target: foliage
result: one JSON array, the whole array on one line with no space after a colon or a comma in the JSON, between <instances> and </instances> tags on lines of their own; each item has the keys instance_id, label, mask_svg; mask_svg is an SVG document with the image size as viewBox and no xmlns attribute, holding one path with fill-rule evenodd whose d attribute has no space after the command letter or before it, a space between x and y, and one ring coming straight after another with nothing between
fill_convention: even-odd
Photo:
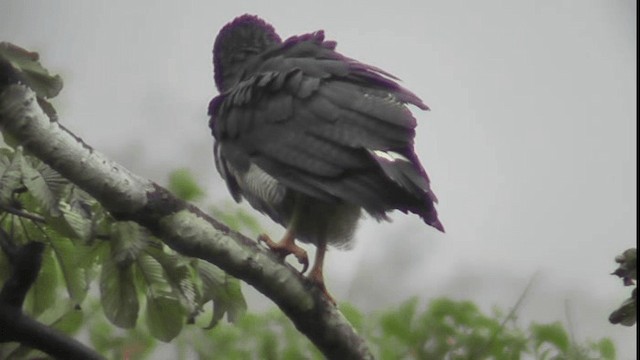
<instances>
[{"instance_id":1,"label":"foliage","mask_svg":"<svg viewBox=\"0 0 640 360\"><path fill-rule=\"evenodd\" d=\"M186 201L193 201L200 200L204 196L204 192L198 185L191 174L188 169L179 169L172 172L169 176L169 187L176 196Z\"/></svg>"},{"instance_id":2,"label":"foliage","mask_svg":"<svg viewBox=\"0 0 640 360\"><path fill-rule=\"evenodd\" d=\"M633 286L637 280L637 248L632 248L627 250L615 258L615 261L620 264L613 274L621 278L624 286ZM632 291L631 297L624 301L621 306L612 313L609 318L610 322L614 324L621 324L627 326L631 326L637 323L637 285Z\"/></svg>"},{"instance_id":3,"label":"foliage","mask_svg":"<svg viewBox=\"0 0 640 360\"><path fill-rule=\"evenodd\" d=\"M611 341L606 339L584 345L570 343L569 336L561 323L543 324L532 323L527 329L520 328L514 319L497 313L492 316L485 315L471 302L440 298L432 301L424 311L419 311L417 298L407 301L397 309L380 314L378 328L374 327L368 333L379 353L381 359L519 359L526 355L533 356L537 359L615 359L615 352L607 351L613 348Z\"/></svg>"},{"instance_id":4,"label":"foliage","mask_svg":"<svg viewBox=\"0 0 640 360\"><path fill-rule=\"evenodd\" d=\"M28 51L12 44L5 42L0 42L0 61L8 63L11 67L18 75L21 81L27 85L36 92L37 96L43 98L50 98L54 97L59 93L63 86L62 78L58 75L52 76L39 62L39 57L38 53Z\"/></svg>"},{"instance_id":5,"label":"foliage","mask_svg":"<svg viewBox=\"0 0 640 360\"><path fill-rule=\"evenodd\" d=\"M560 322L545 324L532 323L527 327L518 326L515 320L507 318L497 311L491 315L484 314L473 303L442 298L433 300L425 307L420 306L418 300L413 298L395 308L372 314L364 314L351 305L344 303L339 306L346 317L369 342L377 358L393 360L398 359L526 359L553 360L566 359L575 360L616 359L616 352L612 341L606 338L579 344L572 342L571 336ZM323 359L323 357L307 338L298 332L287 318L277 308L263 314L247 314L233 325L223 324L209 331L203 331L198 327L187 327L175 340L168 356L166 348L161 350L165 356L178 359L207 358L227 359ZM117 335L102 316L92 316L85 325L90 331L93 345L111 358L121 358L125 351L137 359L151 359L160 351L153 342L148 329L138 328Z\"/></svg>"},{"instance_id":6,"label":"foliage","mask_svg":"<svg viewBox=\"0 0 640 360\"><path fill-rule=\"evenodd\" d=\"M98 291L99 306L92 305L91 310L100 309L111 324L123 329L139 331L141 321L149 331L150 338L145 338L146 343L154 344L153 338L167 342L176 337L183 329L185 324L194 322L209 304L215 309L208 321L212 327L226 315L230 321L236 321L247 309L238 281L209 263L177 254L143 228L134 223L117 221L93 198L69 182L45 164L23 152L21 147L2 147L0 151L0 226L16 246L37 240L46 244L41 272L26 298L24 308L29 315L44 323L59 327L71 334L77 333L86 314L87 298L95 298ZM171 185L174 193L192 197L202 192L185 172L172 178ZM25 348L0 344L0 358L23 358L29 350ZM4 253L0 251L0 284L5 282L9 273L9 263ZM101 328L117 331L114 327L105 325Z\"/></svg>"}]
</instances>

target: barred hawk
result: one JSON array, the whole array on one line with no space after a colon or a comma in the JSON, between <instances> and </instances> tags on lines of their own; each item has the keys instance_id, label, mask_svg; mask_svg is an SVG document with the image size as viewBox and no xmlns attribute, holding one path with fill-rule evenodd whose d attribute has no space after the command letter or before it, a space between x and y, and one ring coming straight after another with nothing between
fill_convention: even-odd
<instances>
[{"instance_id":1,"label":"barred hawk","mask_svg":"<svg viewBox=\"0 0 640 360\"><path fill-rule=\"evenodd\" d=\"M282 241L274 242L265 234L258 238L283 257L293 254L303 266L302 273L309 265L306 252L295 244L295 239L317 246L314 264L308 276L332 301L325 287L323 276L323 261L327 245L346 248L352 240L362 209L377 220L388 220L387 214L394 210L418 214L426 224L444 232L434 205L437 201L430 187L429 180L414 151L415 119L406 105L411 104L423 110L429 109L418 97L397 83L398 79L383 70L347 57L336 51L336 42L325 40L323 31L290 37L282 42L272 26L256 16L243 15L224 26L216 37L213 50L214 78L219 94L209 104L210 126L215 139L214 148L216 166L235 201L247 200L250 205L287 229Z\"/></svg>"}]
</instances>

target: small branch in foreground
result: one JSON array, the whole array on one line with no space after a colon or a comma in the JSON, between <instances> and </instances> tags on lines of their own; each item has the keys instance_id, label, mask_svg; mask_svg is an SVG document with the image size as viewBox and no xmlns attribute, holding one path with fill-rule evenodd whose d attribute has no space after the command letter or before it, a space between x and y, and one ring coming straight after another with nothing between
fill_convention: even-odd
<instances>
[{"instance_id":1,"label":"small branch in foreground","mask_svg":"<svg viewBox=\"0 0 640 360\"><path fill-rule=\"evenodd\" d=\"M3 329L0 332L0 342L17 342L25 346L39 350L48 354L57 359L81 359L91 360L105 359L92 349L63 333L31 318L13 308L0 304L0 327Z\"/></svg>"},{"instance_id":2,"label":"small branch in foreground","mask_svg":"<svg viewBox=\"0 0 640 360\"><path fill-rule=\"evenodd\" d=\"M45 247L44 243L38 242L32 242L20 247L15 247L4 230L0 229L0 235L4 250L8 250L11 256L7 256L11 264L11 274L0 291L0 342L16 342L29 347L40 350L54 357L62 359L104 359L98 353L65 334L35 320L24 314L22 307L27 293L36 280L41 268L43 251Z\"/></svg>"},{"instance_id":3,"label":"small branch in foreground","mask_svg":"<svg viewBox=\"0 0 640 360\"><path fill-rule=\"evenodd\" d=\"M11 249L9 260L12 269L10 277L8 278L0 292L0 305L21 309L25 298L28 291L36 280L41 267L42 257L42 253L44 249L44 244L39 242L31 242L23 246ZM11 243L7 235L4 230L0 229L0 234L3 244Z\"/></svg>"}]
</instances>

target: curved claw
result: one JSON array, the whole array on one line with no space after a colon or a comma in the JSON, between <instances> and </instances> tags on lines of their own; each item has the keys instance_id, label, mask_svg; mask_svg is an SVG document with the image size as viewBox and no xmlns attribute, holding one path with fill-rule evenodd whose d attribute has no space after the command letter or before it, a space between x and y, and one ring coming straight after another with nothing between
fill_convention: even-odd
<instances>
[{"instance_id":1,"label":"curved claw","mask_svg":"<svg viewBox=\"0 0 640 360\"><path fill-rule=\"evenodd\" d=\"M258 242L264 242L268 248L282 259L291 254L295 256L298 262L304 266L300 272L301 274L305 273L309 266L308 256L305 250L295 244L295 240L291 236L287 235L279 242L274 242L269 236L265 234L261 234L258 238Z\"/></svg>"},{"instance_id":2,"label":"curved claw","mask_svg":"<svg viewBox=\"0 0 640 360\"><path fill-rule=\"evenodd\" d=\"M306 272L309 266L309 262L307 254L303 249L299 248L302 252L301 254L295 253L292 254L295 256L299 263L303 265L303 267L300 273L303 274Z\"/></svg>"}]
</instances>

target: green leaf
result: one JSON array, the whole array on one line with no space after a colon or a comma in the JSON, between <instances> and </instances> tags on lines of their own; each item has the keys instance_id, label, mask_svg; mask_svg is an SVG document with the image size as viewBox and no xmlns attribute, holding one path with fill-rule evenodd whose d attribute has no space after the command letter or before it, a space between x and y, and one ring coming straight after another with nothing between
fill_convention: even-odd
<instances>
[{"instance_id":1,"label":"green leaf","mask_svg":"<svg viewBox=\"0 0 640 360\"><path fill-rule=\"evenodd\" d=\"M257 234L262 233L263 231L257 219L252 215L240 208L236 208L236 211L223 210L214 206L211 209L211 213L218 219L230 228L237 231L249 231L250 233Z\"/></svg>"},{"instance_id":2,"label":"green leaf","mask_svg":"<svg viewBox=\"0 0 640 360\"><path fill-rule=\"evenodd\" d=\"M198 303L202 306L210 301L218 300L221 296L219 294L224 286L225 274L221 269L207 262L202 261L198 261L197 266L198 274L202 282L202 293ZM214 328L224 315L224 311L221 312L219 307L216 312L215 304L211 304L214 310L212 318L207 329Z\"/></svg>"},{"instance_id":3,"label":"green leaf","mask_svg":"<svg viewBox=\"0 0 640 360\"><path fill-rule=\"evenodd\" d=\"M162 267L158 261L144 251L136 257L136 267L141 286L144 286L145 293L153 295L170 292L171 288L165 279Z\"/></svg>"},{"instance_id":4,"label":"green leaf","mask_svg":"<svg viewBox=\"0 0 640 360\"><path fill-rule=\"evenodd\" d=\"M39 161L24 161L22 169L22 179L25 185L32 195L43 207L52 216L58 216L62 215L58 206L61 196L66 188L70 183L58 173L45 164Z\"/></svg>"},{"instance_id":5,"label":"green leaf","mask_svg":"<svg viewBox=\"0 0 640 360\"><path fill-rule=\"evenodd\" d=\"M149 330L152 336L162 341L168 342L179 334L185 321L185 311L177 297L172 291L171 287L165 278L165 273L160 263L145 251L137 257L136 262L138 277L145 288L147 297L146 320Z\"/></svg>"},{"instance_id":6,"label":"green leaf","mask_svg":"<svg viewBox=\"0 0 640 360\"><path fill-rule=\"evenodd\" d=\"M278 338L275 333L263 332L259 338L260 341L259 348L260 359L279 359L278 348ZM302 356L297 357L302 359Z\"/></svg>"},{"instance_id":7,"label":"green leaf","mask_svg":"<svg viewBox=\"0 0 640 360\"><path fill-rule=\"evenodd\" d=\"M633 295L624 301L619 308L612 312L609 317L609 321L613 324L620 324L626 326L632 326L636 324L637 318L637 299ZM634 289L634 294L636 291Z\"/></svg>"},{"instance_id":8,"label":"green leaf","mask_svg":"<svg viewBox=\"0 0 640 360\"><path fill-rule=\"evenodd\" d=\"M620 255L616 256L615 261L620 265L612 274L622 278L624 286L631 286L636 284L637 276L637 248L629 248ZM631 296L622 303L620 307L611 313L608 320L613 324L620 324L626 326L633 326L637 320L637 285L632 291Z\"/></svg>"},{"instance_id":9,"label":"green leaf","mask_svg":"<svg viewBox=\"0 0 640 360\"><path fill-rule=\"evenodd\" d=\"M56 298L58 283L58 273L56 267L55 260L52 254L51 248L47 248L43 254L42 266L37 279L29 292L29 297L28 302L31 316L36 317L52 306L56 302Z\"/></svg>"},{"instance_id":10,"label":"green leaf","mask_svg":"<svg viewBox=\"0 0 640 360\"><path fill-rule=\"evenodd\" d=\"M105 354L119 344L116 344L116 339L117 337L113 334L115 329L112 324L105 321L95 321L95 315L90 312L88 318L90 315L93 321L87 326L91 343L95 350L102 354ZM94 312L100 311L99 309L95 309Z\"/></svg>"},{"instance_id":11,"label":"green leaf","mask_svg":"<svg viewBox=\"0 0 640 360\"><path fill-rule=\"evenodd\" d=\"M133 262L144 248L148 245L149 235L147 231L134 222L116 222L111 225L111 232L110 236L112 245L112 256L114 260L119 263L126 264Z\"/></svg>"},{"instance_id":12,"label":"green leaf","mask_svg":"<svg viewBox=\"0 0 640 360\"><path fill-rule=\"evenodd\" d=\"M629 286L634 285L634 281L637 280L637 248L630 248L625 251L620 255L616 256L615 261L621 265L611 274L618 276L622 278L624 286Z\"/></svg>"},{"instance_id":13,"label":"green leaf","mask_svg":"<svg viewBox=\"0 0 640 360\"><path fill-rule=\"evenodd\" d=\"M604 338L595 344L595 348L599 353L600 358L604 360L616 360L616 351L615 346L612 341L612 340L608 338Z\"/></svg>"},{"instance_id":14,"label":"green leaf","mask_svg":"<svg viewBox=\"0 0 640 360\"><path fill-rule=\"evenodd\" d=\"M76 245L77 256L78 260L78 266L82 268L87 269L93 267L97 264L101 265L104 261L108 261L109 257L109 253L110 243L105 241L101 242L96 242L92 244L88 245Z\"/></svg>"},{"instance_id":15,"label":"green leaf","mask_svg":"<svg viewBox=\"0 0 640 360\"><path fill-rule=\"evenodd\" d=\"M226 282L225 283L225 287L227 298L227 302L219 305L227 312L227 318L230 322L235 323L246 313L247 305L241 290L241 284L239 280L225 273ZM218 302L216 302L216 306L218 306Z\"/></svg>"},{"instance_id":16,"label":"green leaf","mask_svg":"<svg viewBox=\"0 0 640 360\"><path fill-rule=\"evenodd\" d=\"M109 243L105 241L95 242L88 245L80 244L75 244L77 265L79 268L83 269L86 284L91 284L100 274L100 270L102 269L102 265L105 260L109 258Z\"/></svg>"},{"instance_id":17,"label":"green leaf","mask_svg":"<svg viewBox=\"0 0 640 360\"><path fill-rule=\"evenodd\" d=\"M113 259L109 259L103 265L100 280L100 291L103 308L106 317L115 325L124 328L132 328L135 326L139 310L139 305L137 291L134 282L132 264L124 265L118 265Z\"/></svg>"},{"instance_id":18,"label":"green leaf","mask_svg":"<svg viewBox=\"0 0 640 360\"><path fill-rule=\"evenodd\" d=\"M548 344L558 349L561 354L565 354L569 351L570 343L569 337L563 326L558 322L548 324L531 324L531 330L535 343L535 348L541 348L544 344Z\"/></svg>"},{"instance_id":19,"label":"green leaf","mask_svg":"<svg viewBox=\"0 0 640 360\"><path fill-rule=\"evenodd\" d=\"M411 344L414 338L412 330L412 326L417 309L418 299L414 297L402 304L397 311L387 314L381 318L381 323L382 327L388 336L395 336L406 344Z\"/></svg>"},{"instance_id":20,"label":"green leaf","mask_svg":"<svg viewBox=\"0 0 640 360\"><path fill-rule=\"evenodd\" d=\"M56 207L55 214L48 212L44 214L47 222L48 226L60 234L73 239L79 239L86 242L90 240L94 234L94 214L91 209L92 203L96 201L89 198L75 186L67 186L68 191L66 195L62 196ZM30 193L25 195L32 195Z\"/></svg>"},{"instance_id":21,"label":"green leaf","mask_svg":"<svg viewBox=\"0 0 640 360\"><path fill-rule=\"evenodd\" d=\"M59 208L60 212L62 213L62 217L69 228L73 231L74 237L83 240L88 240L92 233L92 221L90 215L76 209L71 204L66 202L61 202Z\"/></svg>"},{"instance_id":22,"label":"green leaf","mask_svg":"<svg viewBox=\"0 0 640 360\"><path fill-rule=\"evenodd\" d=\"M147 296L146 318L147 326L152 336L164 342L169 342L181 332L185 320L185 316L184 310L177 298L165 295Z\"/></svg>"},{"instance_id":23,"label":"green leaf","mask_svg":"<svg viewBox=\"0 0 640 360\"><path fill-rule=\"evenodd\" d=\"M200 300L200 305L202 305L213 299L213 316L208 328L215 327L226 312L227 318L230 322L235 322L246 312L247 306L241 291L240 282L236 279L228 275L223 271L217 267L205 261L198 261L197 266L198 272L203 284L202 296Z\"/></svg>"},{"instance_id":24,"label":"green leaf","mask_svg":"<svg viewBox=\"0 0 640 360\"><path fill-rule=\"evenodd\" d=\"M58 75L52 76L39 62L39 57L38 53L28 51L15 45L1 41L0 46L0 59L8 61L9 63L18 74L23 82L33 90L34 90L39 97L48 98L54 97L59 93L63 86L62 78Z\"/></svg>"},{"instance_id":25,"label":"green leaf","mask_svg":"<svg viewBox=\"0 0 640 360\"><path fill-rule=\"evenodd\" d=\"M84 315L82 311L78 308L74 307L68 311L55 321L50 326L61 331L67 334L72 335L78 332L78 330L82 327L83 323Z\"/></svg>"},{"instance_id":26,"label":"green leaf","mask_svg":"<svg viewBox=\"0 0 640 360\"><path fill-rule=\"evenodd\" d=\"M203 190L199 187L190 171L186 169L180 169L172 172L169 176L169 183L168 187L170 191L178 197L186 201L196 201L204 196Z\"/></svg>"},{"instance_id":27,"label":"green leaf","mask_svg":"<svg viewBox=\"0 0 640 360\"><path fill-rule=\"evenodd\" d=\"M354 326L354 328L360 332L363 330L365 320L363 314L354 306L348 303L344 303L339 306L340 310L348 321Z\"/></svg>"},{"instance_id":28,"label":"green leaf","mask_svg":"<svg viewBox=\"0 0 640 360\"><path fill-rule=\"evenodd\" d=\"M237 209L236 216L240 225L242 228L250 231L255 234L261 233L262 229L259 222L256 217L241 209Z\"/></svg>"},{"instance_id":29,"label":"green leaf","mask_svg":"<svg viewBox=\"0 0 640 360\"><path fill-rule=\"evenodd\" d=\"M19 149L12 153L6 151L0 152L0 204L11 204L12 202L14 191L22 185L22 166L23 160L22 151Z\"/></svg>"},{"instance_id":30,"label":"green leaf","mask_svg":"<svg viewBox=\"0 0 640 360\"><path fill-rule=\"evenodd\" d=\"M164 271L165 280L169 283L173 292L178 298L183 306L187 310L189 314L195 314L197 306L196 300L197 296L196 287L194 281L194 276L189 265L186 258L173 254L164 253L161 249L150 248L146 252L160 263Z\"/></svg>"},{"instance_id":31,"label":"green leaf","mask_svg":"<svg viewBox=\"0 0 640 360\"><path fill-rule=\"evenodd\" d=\"M0 251L0 284L4 284L6 280L11 272L11 267L9 262L6 256L4 251Z\"/></svg>"},{"instance_id":32,"label":"green leaf","mask_svg":"<svg viewBox=\"0 0 640 360\"><path fill-rule=\"evenodd\" d=\"M86 276L85 269L79 266L80 259L76 256L80 253L70 239L58 236L50 236L52 249L62 273L69 295L76 304L81 304L87 293L89 287Z\"/></svg>"}]
</instances>

